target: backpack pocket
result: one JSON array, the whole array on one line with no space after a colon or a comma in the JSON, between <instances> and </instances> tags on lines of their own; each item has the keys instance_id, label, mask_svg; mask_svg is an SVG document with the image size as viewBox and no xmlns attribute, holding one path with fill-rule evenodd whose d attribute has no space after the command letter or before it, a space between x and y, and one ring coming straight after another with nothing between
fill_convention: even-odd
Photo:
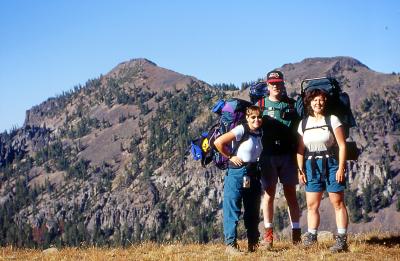
<instances>
[{"instance_id":1,"label":"backpack pocket","mask_svg":"<svg viewBox=\"0 0 400 261\"><path fill-rule=\"evenodd\" d=\"M360 153L360 151L358 147L357 146L356 142L352 141L346 141L346 160L358 160Z\"/></svg>"}]
</instances>

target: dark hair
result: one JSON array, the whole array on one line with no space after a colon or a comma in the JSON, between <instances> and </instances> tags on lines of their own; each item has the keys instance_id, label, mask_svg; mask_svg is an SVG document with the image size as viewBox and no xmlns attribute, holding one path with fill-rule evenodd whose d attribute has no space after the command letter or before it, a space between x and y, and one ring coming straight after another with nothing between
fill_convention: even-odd
<instances>
[{"instance_id":1,"label":"dark hair","mask_svg":"<svg viewBox=\"0 0 400 261\"><path fill-rule=\"evenodd\" d=\"M255 105L250 105L252 106L247 107L246 112L246 116L248 116L255 112L258 112L259 116L261 113L261 109L260 107Z\"/></svg>"},{"instance_id":2,"label":"dark hair","mask_svg":"<svg viewBox=\"0 0 400 261\"><path fill-rule=\"evenodd\" d=\"M306 93L304 100L304 104L306 109L307 114L310 116L314 116L314 113L311 107L311 102L314 98L318 96L322 96L325 100L325 103L324 108L322 113L325 114L328 103L328 98L327 93L319 89L315 89Z\"/></svg>"}]
</instances>

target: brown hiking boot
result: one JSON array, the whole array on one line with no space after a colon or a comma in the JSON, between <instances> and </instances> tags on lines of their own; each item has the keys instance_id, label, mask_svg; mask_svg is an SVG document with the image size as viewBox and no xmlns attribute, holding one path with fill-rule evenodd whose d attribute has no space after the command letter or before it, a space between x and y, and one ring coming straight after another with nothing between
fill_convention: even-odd
<instances>
[{"instance_id":1,"label":"brown hiking boot","mask_svg":"<svg viewBox=\"0 0 400 261\"><path fill-rule=\"evenodd\" d=\"M235 256L244 254L239 248L238 244L236 243L232 243L234 244L227 245L225 251L226 254Z\"/></svg>"},{"instance_id":2,"label":"brown hiking boot","mask_svg":"<svg viewBox=\"0 0 400 261\"><path fill-rule=\"evenodd\" d=\"M273 245L273 228L265 228L265 230L264 232L262 244L268 249L271 249Z\"/></svg>"},{"instance_id":3,"label":"brown hiking boot","mask_svg":"<svg viewBox=\"0 0 400 261\"><path fill-rule=\"evenodd\" d=\"M331 252L333 253L344 252L348 250L347 240L347 236L346 234L340 235L342 234L339 234L335 236L335 243L330 249Z\"/></svg>"},{"instance_id":4,"label":"brown hiking boot","mask_svg":"<svg viewBox=\"0 0 400 261\"><path fill-rule=\"evenodd\" d=\"M299 244L301 241L301 229L299 228L293 228L292 231L292 243L295 244Z\"/></svg>"}]
</instances>

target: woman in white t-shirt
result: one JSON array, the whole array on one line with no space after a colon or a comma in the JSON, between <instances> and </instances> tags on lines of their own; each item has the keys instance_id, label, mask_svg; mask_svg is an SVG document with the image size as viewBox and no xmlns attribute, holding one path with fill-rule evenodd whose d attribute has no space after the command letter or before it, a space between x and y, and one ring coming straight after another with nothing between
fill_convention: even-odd
<instances>
[{"instance_id":1,"label":"woman in white t-shirt","mask_svg":"<svg viewBox=\"0 0 400 261\"><path fill-rule=\"evenodd\" d=\"M227 246L225 251L229 254L240 254L241 252L237 243L237 227L241 211L241 207L243 202L244 210L243 217L248 239L248 251L252 252L256 250L260 236L258 229L260 204L261 202L261 186L257 162L262 150L261 134L262 116L260 107L256 106L247 107L246 116L247 123L239 125L215 140L214 145L223 156L230 159L227 172L224 181L223 210L223 223L225 243ZM236 148L232 152L227 149L230 147Z\"/></svg>"},{"instance_id":2,"label":"woman in white t-shirt","mask_svg":"<svg viewBox=\"0 0 400 261\"><path fill-rule=\"evenodd\" d=\"M327 96L324 91L317 89L307 93L304 101L308 114L308 118L302 120L299 125L298 132L301 136L298 147L297 156L299 183L305 184L307 207L307 215L308 231L304 237L303 244L308 247L317 242L317 233L320 222L319 208L324 191L328 191L330 202L334 206L337 228L336 244L329 249L333 252L347 251L347 238L348 214L344 200L345 178L345 133L341 121L334 115L325 115L325 111L327 103Z\"/></svg>"}]
</instances>

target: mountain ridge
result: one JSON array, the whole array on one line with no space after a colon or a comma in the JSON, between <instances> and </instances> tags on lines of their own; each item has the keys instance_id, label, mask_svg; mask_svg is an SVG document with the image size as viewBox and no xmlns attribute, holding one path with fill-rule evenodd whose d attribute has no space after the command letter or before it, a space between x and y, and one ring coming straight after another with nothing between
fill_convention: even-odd
<instances>
[{"instance_id":1,"label":"mountain ridge","mask_svg":"<svg viewBox=\"0 0 400 261\"><path fill-rule=\"evenodd\" d=\"M138 242L149 239L158 241L182 239L203 242L220 239L223 172L212 166L203 168L189 156L188 147L190 140L209 128L217 118L208 110L218 98L241 97L247 99L247 91L225 91L215 88L196 78L159 67L153 62L143 58L139 58L120 63L108 72L56 97L51 98L27 111L27 116L23 127L0 135L0 203L4 209L15 209L12 213L0 211L0 218L26 225L26 231L14 230L37 235L31 241L37 244L45 244L47 234L49 243L59 240L65 244L73 244L83 241L100 244ZM301 79L320 76L331 76L337 78L345 91L349 93L359 128L352 130L352 136L363 148L359 162L348 162L350 189L352 218L360 222L349 230L355 232L362 230L382 210L389 211L392 218L400 217L394 206L398 198L397 189L399 181L400 152L399 131L400 109L396 94L400 88L398 75L377 73L370 70L362 63L350 57L335 57L331 58L308 58L298 63L286 64L278 68L284 72L289 95L298 91ZM2 226L0 232L7 236L13 231ZM400 222L391 220L391 225L400 230ZM330 221L325 229L333 229L334 224ZM278 199L278 206L284 206L284 202ZM391 229L385 223L381 230ZM363 198L369 198L369 203Z\"/></svg>"}]
</instances>

